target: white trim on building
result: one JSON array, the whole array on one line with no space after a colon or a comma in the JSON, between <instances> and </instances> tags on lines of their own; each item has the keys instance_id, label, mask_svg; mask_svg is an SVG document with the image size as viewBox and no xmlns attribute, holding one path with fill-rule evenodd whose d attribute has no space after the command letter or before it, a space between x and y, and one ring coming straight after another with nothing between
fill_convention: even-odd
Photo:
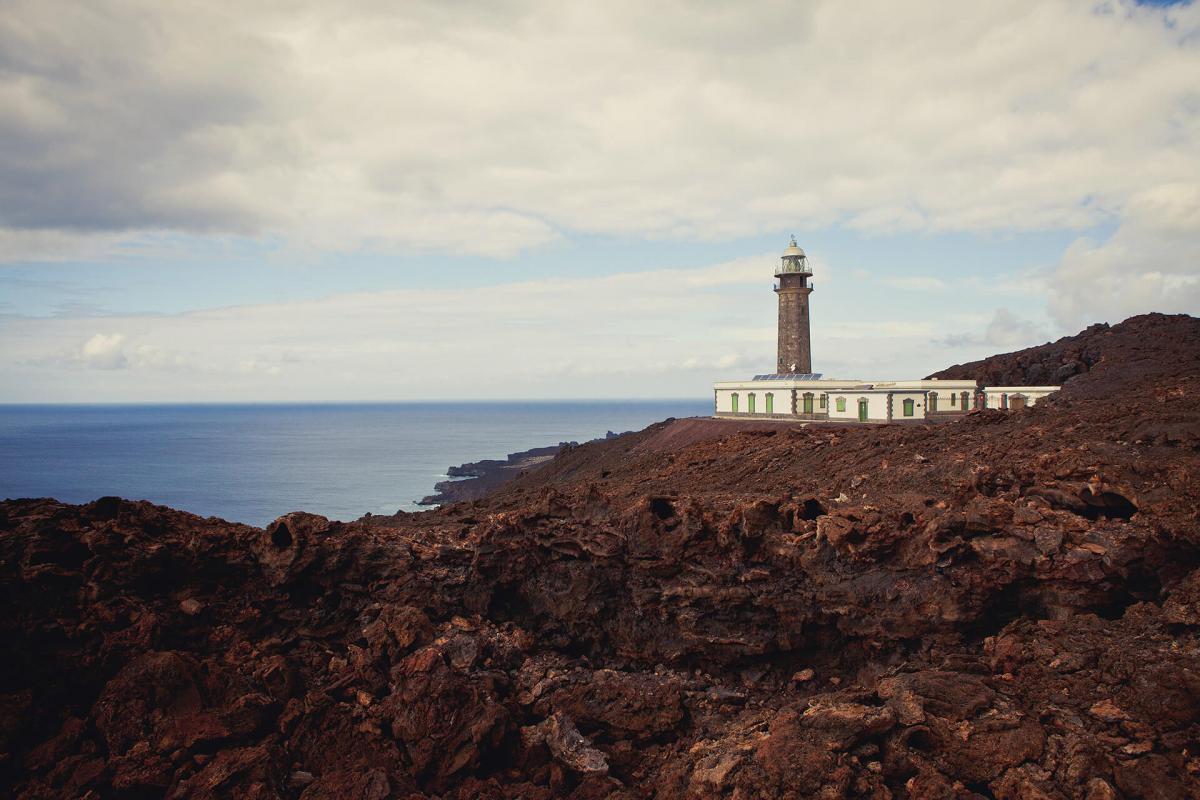
<instances>
[{"instance_id":1,"label":"white trim on building","mask_svg":"<svg viewBox=\"0 0 1200 800\"><path fill-rule=\"evenodd\" d=\"M973 380L860 381L862 380L813 379L769 379L718 382L714 384L714 416L726 418L748 418L879 423L913 421L964 414L977 407L981 395L986 398L986 406L992 408L1013 408L1012 398L1020 398L1015 407L1032 404L1059 388L1051 386L1027 387L990 387L982 391Z\"/></svg>"}]
</instances>

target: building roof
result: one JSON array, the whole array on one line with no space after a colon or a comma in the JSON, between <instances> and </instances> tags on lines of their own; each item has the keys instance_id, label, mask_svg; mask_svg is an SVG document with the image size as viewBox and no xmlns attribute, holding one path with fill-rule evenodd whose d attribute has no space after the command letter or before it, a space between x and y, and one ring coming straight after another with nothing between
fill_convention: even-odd
<instances>
[{"instance_id":1,"label":"building roof","mask_svg":"<svg viewBox=\"0 0 1200 800\"><path fill-rule=\"evenodd\" d=\"M752 380L755 381L780 380L812 381L822 379L822 373L770 373L755 375Z\"/></svg>"},{"instance_id":2,"label":"building roof","mask_svg":"<svg viewBox=\"0 0 1200 800\"><path fill-rule=\"evenodd\" d=\"M794 236L792 236L789 244L782 254L783 258L795 257L804 258L806 253L798 246Z\"/></svg>"},{"instance_id":3,"label":"building roof","mask_svg":"<svg viewBox=\"0 0 1200 800\"><path fill-rule=\"evenodd\" d=\"M972 380L916 380L906 381L884 380L872 380L860 378L826 378L820 374L786 373L757 375L748 380L715 382L714 388L720 390L786 389L794 388L827 392L848 391L861 388L902 393L936 391L943 392L974 391L977 383Z\"/></svg>"}]
</instances>

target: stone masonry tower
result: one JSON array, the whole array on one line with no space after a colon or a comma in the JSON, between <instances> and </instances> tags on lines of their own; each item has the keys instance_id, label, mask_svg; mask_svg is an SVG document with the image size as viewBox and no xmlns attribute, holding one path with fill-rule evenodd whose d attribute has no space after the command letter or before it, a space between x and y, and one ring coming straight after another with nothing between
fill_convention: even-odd
<instances>
[{"instance_id":1,"label":"stone masonry tower","mask_svg":"<svg viewBox=\"0 0 1200 800\"><path fill-rule=\"evenodd\" d=\"M809 310L809 296L814 288L808 283L812 273L804 252L797 244L793 235L788 247L784 250L775 277L779 280L774 289L778 296L778 332L777 373L812 373Z\"/></svg>"}]
</instances>

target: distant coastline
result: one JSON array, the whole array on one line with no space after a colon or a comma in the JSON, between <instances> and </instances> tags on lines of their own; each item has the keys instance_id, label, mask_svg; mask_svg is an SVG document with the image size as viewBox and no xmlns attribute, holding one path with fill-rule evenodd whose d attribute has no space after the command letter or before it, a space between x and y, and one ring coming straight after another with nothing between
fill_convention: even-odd
<instances>
[{"instance_id":1,"label":"distant coastline","mask_svg":"<svg viewBox=\"0 0 1200 800\"><path fill-rule=\"evenodd\" d=\"M449 479L434 484L434 492L415 502L420 506L436 506L456 502L477 500L514 479L524 472L537 468L550 461L565 448L578 446L579 442L571 441L549 446L538 447L508 454L505 460L487 459L449 467L446 473ZM591 441L601 441L621 435L610 430L605 435Z\"/></svg>"},{"instance_id":2,"label":"distant coastline","mask_svg":"<svg viewBox=\"0 0 1200 800\"><path fill-rule=\"evenodd\" d=\"M68 503L86 503L107 495L141 499L199 514L260 526L291 510L302 510L341 520L422 510L415 500L434 493L434 483L445 479L447 466L489 458L505 463L504 455L568 441L587 441L610 431L636 430L668 417L707 413L711 399L684 400L411 402L390 404L0 405L0 498L54 497Z\"/></svg>"}]
</instances>

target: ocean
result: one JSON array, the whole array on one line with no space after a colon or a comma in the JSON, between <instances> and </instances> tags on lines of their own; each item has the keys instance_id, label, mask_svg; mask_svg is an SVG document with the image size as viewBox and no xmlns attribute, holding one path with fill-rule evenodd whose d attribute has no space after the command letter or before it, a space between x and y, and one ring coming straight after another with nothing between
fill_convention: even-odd
<instances>
[{"instance_id":1,"label":"ocean","mask_svg":"<svg viewBox=\"0 0 1200 800\"><path fill-rule=\"evenodd\" d=\"M446 467L565 441L584 441L604 436L607 431L637 430L665 418L711 414L710 400L655 401L488 402L304 405L0 405L0 498L53 497L69 503L84 503L106 495L148 500L198 514L261 526L289 511L303 510L342 520L417 508L415 501L433 492L434 483L445 478Z\"/></svg>"}]
</instances>

